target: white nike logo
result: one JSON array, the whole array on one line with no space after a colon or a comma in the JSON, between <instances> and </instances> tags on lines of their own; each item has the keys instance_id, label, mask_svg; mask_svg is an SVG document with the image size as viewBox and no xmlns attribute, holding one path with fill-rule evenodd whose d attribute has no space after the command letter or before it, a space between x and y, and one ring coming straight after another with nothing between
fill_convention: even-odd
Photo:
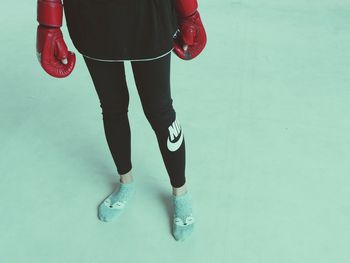
<instances>
[{"instance_id":1,"label":"white nike logo","mask_svg":"<svg viewBox=\"0 0 350 263\"><path fill-rule=\"evenodd\" d=\"M180 125L176 119L169 127L168 129L169 131L169 135L167 141L167 146L169 150L173 152L177 150L181 145L184 137L182 129ZM174 140L176 138L178 138L178 139L175 143ZM180 133L180 137L179 139L178 137Z\"/></svg>"}]
</instances>

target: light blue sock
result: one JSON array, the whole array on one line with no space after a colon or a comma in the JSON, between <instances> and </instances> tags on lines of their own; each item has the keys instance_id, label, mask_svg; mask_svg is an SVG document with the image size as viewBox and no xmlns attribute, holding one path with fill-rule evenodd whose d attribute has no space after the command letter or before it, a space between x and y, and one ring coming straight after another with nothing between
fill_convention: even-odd
<instances>
[{"instance_id":1,"label":"light blue sock","mask_svg":"<svg viewBox=\"0 0 350 263\"><path fill-rule=\"evenodd\" d=\"M194 224L195 220L193 216L192 209L191 200L192 198L188 191L184 194L179 196L172 195L173 205L174 209L173 222L173 234L174 238L178 241L183 241L193 232L194 228Z\"/></svg>"},{"instance_id":2,"label":"light blue sock","mask_svg":"<svg viewBox=\"0 0 350 263\"><path fill-rule=\"evenodd\" d=\"M126 204L130 200L133 195L135 191L135 185L134 180L127 183L123 183L119 180L119 185L115 189L99 206L98 211L98 216L101 221L108 222L115 220L119 216L120 216L125 209Z\"/></svg>"}]
</instances>

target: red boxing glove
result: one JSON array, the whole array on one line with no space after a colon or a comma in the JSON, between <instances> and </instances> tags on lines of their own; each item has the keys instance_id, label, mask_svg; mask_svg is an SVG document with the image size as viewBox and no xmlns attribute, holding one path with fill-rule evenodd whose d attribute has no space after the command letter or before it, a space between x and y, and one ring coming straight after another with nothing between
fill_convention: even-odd
<instances>
[{"instance_id":1,"label":"red boxing glove","mask_svg":"<svg viewBox=\"0 0 350 263\"><path fill-rule=\"evenodd\" d=\"M37 29L36 49L39 62L44 70L50 75L57 78L67 77L73 70L75 65L76 59L75 54L67 49L60 27L62 26L63 6L60 0L38 0L37 21L40 23Z\"/></svg>"},{"instance_id":2,"label":"red boxing glove","mask_svg":"<svg viewBox=\"0 0 350 263\"><path fill-rule=\"evenodd\" d=\"M201 53L205 46L207 41L205 29L204 29L198 10L197 12L198 5L197 0L176 0L176 11L178 16L179 32L174 39L174 53L182 59L187 60L193 59Z\"/></svg>"}]
</instances>

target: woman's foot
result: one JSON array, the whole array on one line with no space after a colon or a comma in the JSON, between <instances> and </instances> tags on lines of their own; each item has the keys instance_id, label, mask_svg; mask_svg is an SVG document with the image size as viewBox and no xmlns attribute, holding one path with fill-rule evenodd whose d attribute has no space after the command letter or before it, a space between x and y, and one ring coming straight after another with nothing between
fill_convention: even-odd
<instances>
[{"instance_id":1,"label":"woman's foot","mask_svg":"<svg viewBox=\"0 0 350 263\"><path fill-rule=\"evenodd\" d=\"M174 238L178 241L183 241L189 236L190 236L194 229L194 224L195 220L193 216L192 209L192 197L186 189L186 192L181 194L174 194L173 192L172 199L174 211L173 218L173 227L172 231Z\"/></svg>"},{"instance_id":2,"label":"woman's foot","mask_svg":"<svg viewBox=\"0 0 350 263\"><path fill-rule=\"evenodd\" d=\"M121 215L124 210L126 205L131 198L134 194L135 190L135 183L129 171L128 178L121 176L119 184L113 192L99 205L98 212L98 218L102 221L109 222L114 220Z\"/></svg>"}]
</instances>

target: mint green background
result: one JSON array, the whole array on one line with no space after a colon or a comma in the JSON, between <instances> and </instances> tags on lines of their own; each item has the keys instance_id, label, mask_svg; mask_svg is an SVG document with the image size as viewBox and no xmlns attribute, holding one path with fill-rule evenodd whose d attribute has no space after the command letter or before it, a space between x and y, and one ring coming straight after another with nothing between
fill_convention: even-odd
<instances>
[{"instance_id":1,"label":"mint green background","mask_svg":"<svg viewBox=\"0 0 350 263\"><path fill-rule=\"evenodd\" d=\"M154 134L143 113L133 80L130 64L126 63L130 97L129 115L132 132L132 159L137 187L136 195L121 218L116 222L106 224L97 219L97 206L116 185L116 170L105 141L98 99L81 56L72 75L65 79L55 79L45 74L38 64L35 53L36 1L8 1L2 4L1 26L0 151L0 263L35 262L56 263L163 262L203 262L272 263L349 262L350 182L349 172L350 122L349 58L350 2L343 0L302 1L279 0L215 1L199 1L201 15L208 35L208 43L204 52L195 60L186 62L172 56L172 93L175 109L185 132L187 185L194 198L194 211L197 221L194 235L184 242L176 242L171 235L171 188ZM64 24L63 30L68 46L76 53Z\"/></svg>"}]
</instances>

